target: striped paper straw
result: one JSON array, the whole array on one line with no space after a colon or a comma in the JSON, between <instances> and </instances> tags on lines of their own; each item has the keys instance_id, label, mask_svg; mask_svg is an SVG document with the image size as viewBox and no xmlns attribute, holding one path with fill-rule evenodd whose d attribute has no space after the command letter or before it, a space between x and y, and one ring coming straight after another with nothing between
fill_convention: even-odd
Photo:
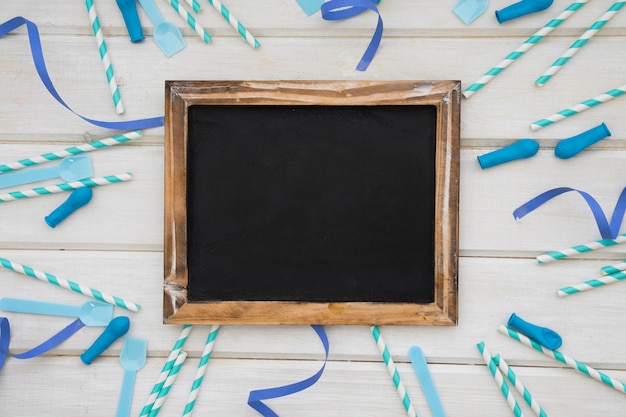
<instances>
[{"instance_id":1,"label":"striped paper straw","mask_svg":"<svg viewBox=\"0 0 626 417\"><path fill-rule=\"evenodd\" d=\"M538 263L543 264L585 253L626 242L626 234L622 234L613 239L603 239L588 243L571 247L557 251L555 251L540 255L536 257Z\"/></svg>"},{"instance_id":2,"label":"striped paper straw","mask_svg":"<svg viewBox=\"0 0 626 417\"><path fill-rule=\"evenodd\" d=\"M197 13L201 10L201 6L199 2L196 0L186 0L187 4Z\"/></svg>"},{"instance_id":3,"label":"striped paper straw","mask_svg":"<svg viewBox=\"0 0 626 417\"><path fill-rule=\"evenodd\" d=\"M626 84L616 88L605 92L593 98L584 101L569 108L564 109L546 118L540 119L530 124L530 128L534 131L550 125L577 114L618 97L626 93Z\"/></svg>"},{"instance_id":4,"label":"striped paper straw","mask_svg":"<svg viewBox=\"0 0 626 417\"><path fill-rule=\"evenodd\" d=\"M589 1L590 0L578 0L571 4L555 18L549 21L544 27L540 29L515 50L505 57L505 59L485 73L480 79L468 87L463 93L464 98L469 98L514 62L535 45Z\"/></svg>"},{"instance_id":5,"label":"striped paper straw","mask_svg":"<svg viewBox=\"0 0 626 417\"><path fill-rule=\"evenodd\" d=\"M505 399L512 412L516 417L520 417L523 415L520 407L513 395L500 370L498 369L494 360L482 341L476 345L483 359Z\"/></svg>"},{"instance_id":6,"label":"striped paper straw","mask_svg":"<svg viewBox=\"0 0 626 417\"><path fill-rule=\"evenodd\" d=\"M534 82L539 86L542 86L550 80L552 76L558 72L606 23L626 4L626 1L616 1L608 10L585 31L551 66Z\"/></svg>"},{"instance_id":7,"label":"striped paper straw","mask_svg":"<svg viewBox=\"0 0 626 417\"><path fill-rule=\"evenodd\" d=\"M51 274L37 270L28 266L17 263L4 258L0 258L0 265L5 268L36 279L79 293L97 300L105 302L137 313L141 306L137 303L133 303L119 297L113 296L91 288L83 286L75 282L59 278Z\"/></svg>"},{"instance_id":8,"label":"striped paper straw","mask_svg":"<svg viewBox=\"0 0 626 417\"><path fill-rule=\"evenodd\" d=\"M371 326L370 329L379 350L386 365L386 367L390 375L406 411L409 417L418 417L412 405L408 394L401 380L397 369L392 359L388 349L383 339L378 326Z\"/></svg>"},{"instance_id":9,"label":"striped paper straw","mask_svg":"<svg viewBox=\"0 0 626 417\"><path fill-rule=\"evenodd\" d=\"M164 383L162 388L159 392L156 399L154 404L149 414L149 417L156 417L165 401L170 390L175 381L180 370L184 362L187 357L187 352L181 351L177 357Z\"/></svg>"},{"instance_id":10,"label":"striped paper straw","mask_svg":"<svg viewBox=\"0 0 626 417\"><path fill-rule=\"evenodd\" d=\"M50 186L46 186L38 187L26 190L14 191L4 194L0 194L0 203L5 202L53 194L63 192L71 191L80 188L101 186L130 181L132 178L131 173L125 173L123 174L111 175L58 184Z\"/></svg>"},{"instance_id":11,"label":"striped paper straw","mask_svg":"<svg viewBox=\"0 0 626 417\"><path fill-rule=\"evenodd\" d=\"M626 393L626 384L623 383L591 367L564 354L559 351L546 348L539 343L523 335L511 328L500 324L498 331L503 334L508 336L513 339L542 353L547 356L556 360L576 370L585 375L604 383L622 393Z\"/></svg>"},{"instance_id":12,"label":"striped paper straw","mask_svg":"<svg viewBox=\"0 0 626 417\"><path fill-rule=\"evenodd\" d=\"M184 325L169 355L155 384L152 389L151 393L140 414L140 417L149 415L161 390L171 371L191 331L192 327L191 325Z\"/></svg>"},{"instance_id":13,"label":"striped paper straw","mask_svg":"<svg viewBox=\"0 0 626 417\"><path fill-rule=\"evenodd\" d=\"M502 356L498 354L493 358L495 363L501 371L514 386L518 392L522 395L524 399L538 417L547 417L547 414L534 398L526 387L509 366Z\"/></svg>"},{"instance_id":14,"label":"striped paper straw","mask_svg":"<svg viewBox=\"0 0 626 417\"><path fill-rule=\"evenodd\" d=\"M621 272L625 270L626 270L626 262L624 262L617 264L613 265L605 266L601 268L603 276L604 275L610 275Z\"/></svg>"},{"instance_id":15,"label":"striped paper straw","mask_svg":"<svg viewBox=\"0 0 626 417\"><path fill-rule=\"evenodd\" d=\"M245 27L236 17L232 15L226 7L218 0L207 0L223 17L246 41L250 45L254 48L260 47L260 43L257 40Z\"/></svg>"},{"instance_id":16,"label":"striped paper straw","mask_svg":"<svg viewBox=\"0 0 626 417\"><path fill-rule=\"evenodd\" d=\"M209 43L212 39L210 35L180 3L178 0L164 0L169 3L171 7L175 10L200 37L205 43Z\"/></svg>"},{"instance_id":17,"label":"striped paper straw","mask_svg":"<svg viewBox=\"0 0 626 417\"><path fill-rule=\"evenodd\" d=\"M112 96L116 111L119 114L123 114L125 110L121 99L112 64L110 60L106 44L102 32L100 24L93 0L86 0L86 6L89 16L92 29L96 39L102 63L103 63L105 73Z\"/></svg>"},{"instance_id":18,"label":"striped paper straw","mask_svg":"<svg viewBox=\"0 0 626 417\"><path fill-rule=\"evenodd\" d=\"M618 272L610 275L603 276L599 278L590 280L571 286L564 287L559 289L557 293L559 297L563 297L574 294L593 289L602 286L610 284L621 281L626 279L626 274L623 270Z\"/></svg>"},{"instance_id":19,"label":"striped paper straw","mask_svg":"<svg viewBox=\"0 0 626 417\"><path fill-rule=\"evenodd\" d=\"M0 173L4 173L32 166L45 163L66 157L80 154L112 146L132 140L141 137L142 135L140 130L130 132L126 133L72 147L66 148L60 151L47 153L36 157L28 158L7 164L0 165Z\"/></svg>"},{"instance_id":20,"label":"striped paper straw","mask_svg":"<svg viewBox=\"0 0 626 417\"><path fill-rule=\"evenodd\" d=\"M202 352L195 377L191 387L187 403L183 412L183 417L190 417L192 413L201 386L214 345L218 333L221 325L213 325L210 330L207 338L203 352Z\"/></svg>"}]
</instances>

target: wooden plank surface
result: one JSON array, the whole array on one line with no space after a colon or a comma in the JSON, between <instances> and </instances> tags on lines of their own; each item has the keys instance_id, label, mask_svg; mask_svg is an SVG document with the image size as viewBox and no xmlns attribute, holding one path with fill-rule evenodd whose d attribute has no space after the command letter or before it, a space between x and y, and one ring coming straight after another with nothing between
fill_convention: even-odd
<instances>
[{"instance_id":1,"label":"wooden plank surface","mask_svg":"<svg viewBox=\"0 0 626 417\"><path fill-rule=\"evenodd\" d=\"M626 284L620 283L564 298L557 297L556 289L600 276L600 267L626 259L626 249L618 247L539 267L534 259L537 254L599 239L599 233L588 208L579 195L565 194L516 222L512 210L545 190L566 186L589 192L609 217L625 184L621 171L626 154L625 96L533 133L528 123L624 84L626 13L618 14L542 89L532 83L613 1L595 0L587 5L473 97L461 103L461 158L459 326L450 328L380 327L419 416L430 414L408 360L408 348L416 344L423 348L448 416L500 416L511 415L475 346L483 339L492 353L501 352L551 416L586 417L590 415L623 416L625 396L497 333L497 327L514 312L527 320L555 329L564 339L562 352L626 381L625 338L622 331ZM342 22L323 21L319 14L306 18L294 0L229 0L227 6L260 40L262 47L253 51L205 1L198 19L213 35L213 42L205 46L164 1L156 3L166 18L180 26L188 47L168 60L154 44L146 14L139 10L146 41L131 45L116 4L95 0L127 113L121 117L115 114L84 4L25 0L1 5L0 22L20 15L39 25L48 71L62 98L77 112L93 119L116 121L164 115L164 80L288 80L378 80L441 79L461 80L465 89L571 2L557 0L550 9L499 26L492 13L508 4L492 1L487 12L470 25L464 25L451 11L456 1L384 1L378 6L386 28L379 51L366 72L354 71L377 23L372 12ZM163 130L155 127L135 141L91 154L96 176L131 171L133 181L95 189L92 202L52 230L42 220L68 196L60 194L0 204L0 256L135 301L143 306L138 314L116 309L115 314L131 317L130 335L148 339L149 355L146 367L139 372L131 415L138 415L181 328L161 324L163 264ZM258 416L246 403L249 391L290 383L309 377L322 366L324 352L318 339L309 326L222 326L195 413L200 414ZM87 327L46 356L25 361L10 358L0 373L0 416L113 415L122 376L119 340L89 368L77 358L101 332ZM0 39L0 152L2 164L120 133L88 124L57 103L42 86L32 63L24 27ZM367 326L326 326L331 350L325 373L316 385L298 394L268 402L280 416L401 416L405 414ZM78 305L88 298L3 269L0 273L0 297L23 297ZM26 351L69 323L68 319L3 313L11 321L11 353ZM190 356L161 413L165 416L181 415L209 326L196 326L185 347ZM523 138L538 139L542 149L532 158L481 171L475 157ZM613 135L568 161L555 158L553 151L558 141L596 126L605 121Z\"/></svg>"}]
</instances>

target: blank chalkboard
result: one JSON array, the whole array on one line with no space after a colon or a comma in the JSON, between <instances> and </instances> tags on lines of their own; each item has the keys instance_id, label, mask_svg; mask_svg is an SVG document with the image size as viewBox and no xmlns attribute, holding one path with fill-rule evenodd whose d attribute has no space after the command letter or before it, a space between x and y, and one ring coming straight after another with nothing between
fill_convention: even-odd
<instances>
[{"instance_id":1,"label":"blank chalkboard","mask_svg":"<svg viewBox=\"0 0 626 417\"><path fill-rule=\"evenodd\" d=\"M439 82L421 82L167 82L166 125L166 192L164 321L175 323L265 323L456 324L457 297L458 139L458 82Z\"/></svg>"}]
</instances>

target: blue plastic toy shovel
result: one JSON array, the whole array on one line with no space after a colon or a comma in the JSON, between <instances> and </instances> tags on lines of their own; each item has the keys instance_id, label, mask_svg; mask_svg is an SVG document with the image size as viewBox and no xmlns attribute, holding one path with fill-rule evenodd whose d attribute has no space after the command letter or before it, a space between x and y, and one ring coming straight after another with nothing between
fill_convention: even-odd
<instances>
[{"instance_id":1,"label":"blue plastic toy shovel","mask_svg":"<svg viewBox=\"0 0 626 417\"><path fill-rule=\"evenodd\" d=\"M130 413L134 388L136 372L144 366L147 354L147 342L145 339L130 337L125 337L120 356L120 361L125 371L116 414L116 417L128 417Z\"/></svg>"},{"instance_id":2,"label":"blue plastic toy shovel","mask_svg":"<svg viewBox=\"0 0 626 417\"><path fill-rule=\"evenodd\" d=\"M459 0L455 7L454 6L453 11L465 24L469 24L483 13L485 12L488 6L488 0Z\"/></svg>"},{"instance_id":3,"label":"blue plastic toy shovel","mask_svg":"<svg viewBox=\"0 0 626 417\"><path fill-rule=\"evenodd\" d=\"M107 326L112 319L114 306L110 304L94 300L86 302L79 306L68 305L31 300L5 297L0 299L0 310L23 313L71 317L79 318L82 323L87 326Z\"/></svg>"},{"instance_id":4,"label":"blue plastic toy shovel","mask_svg":"<svg viewBox=\"0 0 626 417\"><path fill-rule=\"evenodd\" d=\"M181 50L185 47L185 43L181 34L177 26L172 23L165 21L155 4L152 0L139 0L139 2L154 25L153 37L157 44L167 57L170 57Z\"/></svg>"},{"instance_id":5,"label":"blue plastic toy shovel","mask_svg":"<svg viewBox=\"0 0 626 417\"><path fill-rule=\"evenodd\" d=\"M4 188L45 180L59 177L68 182L75 181L91 177L93 175L91 162L89 157L85 155L64 157L59 164L52 167L40 168L28 170L22 170L10 173L5 173L0 175L0 188Z\"/></svg>"}]
</instances>

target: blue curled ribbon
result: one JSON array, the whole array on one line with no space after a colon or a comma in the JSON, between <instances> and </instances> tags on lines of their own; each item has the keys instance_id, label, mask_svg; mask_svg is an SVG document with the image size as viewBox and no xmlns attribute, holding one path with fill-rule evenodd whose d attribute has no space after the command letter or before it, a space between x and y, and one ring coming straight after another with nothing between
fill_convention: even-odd
<instances>
[{"instance_id":1,"label":"blue curled ribbon","mask_svg":"<svg viewBox=\"0 0 626 417\"><path fill-rule=\"evenodd\" d=\"M516 220L523 217L549 200L562 194L567 192L574 191L580 194L588 204L596 221L598 228L603 239L615 239L619 233L626 208L626 188L623 189L616 204L611 220L609 225L608 220L599 204L592 196L585 192L567 187L561 187L546 191L514 210L513 215Z\"/></svg>"},{"instance_id":2,"label":"blue curled ribbon","mask_svg":"<svg viewBox=\"0 0 626 417\"><path fill-rule=\"evenodd\" d=\"M273 388L251 391L248 400L248 405L265 417L279 417L272 409L262 402L264 400L276 398L293 394L308 388L317 382L323 374L328 359L329 349L329 344L327 336L322 326L318 325L311 325L321 340L325 350L325 362L319 371L312 376L302 381L292 384Z\"/></svg>"},{"instance_id":3,"label":"blue curled ribbon","mask_svg":"<svg viewBox=\"0 0 626 417\"><path fill-rule=\"evenodd\" d=\"M20 354L9 354L10 336L10 327L9 320L4 317L0 317L0 370L1 370L8 356L9 356L19 359L29 359L40 355L54 348L70 337L84 326L84 324L79 318L75 320L59 332L44 342L34 348Z\"/></svg>"},{"instance_id":4,"label":"blue curled ribbon","mask_svg":"<svg viewBox=\"0 0 626 417\"><path fill-rule=\"evenodd\" d=\"M323 20L341 20L353 17L367 10L371 10L378 14L378 22L372 38L366 50L356 68L359 71L365 71L368 67L375 55L381 41L383 30L383 22L374 0L330 0L322 5L320 9Z\"/></svg>"},{"instance_id":5,"label":"blue curled ribbon","mask_svg":"<svg viewBox=\"0 0 626 417\"><path fill-rule=\"evenodd\" d=\"M23 25L26 25L27 29L32 57L37 72L44 85L51 95L62 105L76 115L86 121L97 126L112 129L129 131L162 126L164 125L164 116L151 118L119 122L110 122L100 121L88 118L81 115L72 110L63 100L55 88L49 76L45 62L38 29L36 24L22 17L18 16L0 24L0 38Z\"/></svg>"}]
</instances>

